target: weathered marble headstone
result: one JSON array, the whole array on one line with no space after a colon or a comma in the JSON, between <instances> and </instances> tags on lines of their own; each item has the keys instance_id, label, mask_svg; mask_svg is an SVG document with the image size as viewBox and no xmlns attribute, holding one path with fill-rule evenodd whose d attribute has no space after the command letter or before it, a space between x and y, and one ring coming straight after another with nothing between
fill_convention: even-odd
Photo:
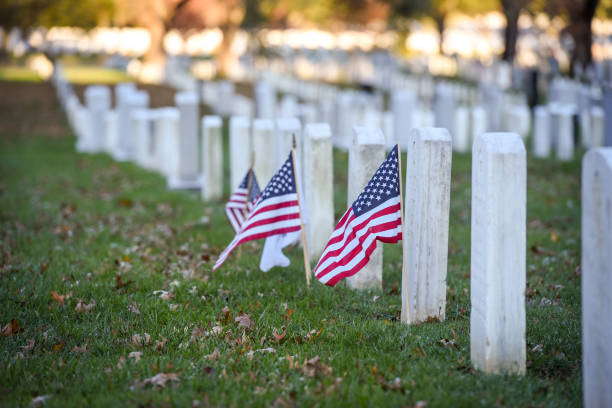
<instances>
[{"instance_id":1,"label":"weathered marble headstone","mask_svg":"<svg viewBox=\"0 0 612 408\"><path fill-rule=\"evenodd\" d=\"M328 124L318 123L305 125L303 148L303 172L305 203L307 209L306 220L306 227L310 260L318 261L329 239L334 227L333 182L333 163L331 130Z\"/></svg>"},{"instance_id":2,"label":"weathered marble headstone","mask_svg":"<svg viewBox=\"0 0 612 408\"><path fill-rule=\"evenodd\" d=\"M475 368L490 373L524 374L526 365L525 311L526 257L526 154L522 139L516 133L485 133L474 140L472 168L471 265L471 360Z\"/></svg>"},{"instance_id":3,"label":"weathered marble headstone","mask_svg":"<svg viewBox=\"0 0 612 408\"><path fill-rule=\"evenodd\" d=\"M605 132L604 126L605 121L604 114L604 110L599 106L593 106L590 111L591 128L591 132L590 145L587 147L598 147L603 146L604 142Z\"/></svg>"},{"instance_id":4,"label":"weathered marble headstone","mask_svg":"<svg viewBox=\"0 0 612 408\"><path fill-rule=\"evenodd\" d=\"M584 157L582 167L582 252L581 256L582 278L582 339L583 361L583 391L585 407L612 407L612 388L610 383L612 376L612 350L609 345L612 334L612 296L610 292L612 285L612 148L596 148L588 151Z\"/></svg>"},{"instance_id":5,"label":"weathered marble headstone","mask_svg":"<svg viewBox=\"0 0 612 408\"><path fill-rule=\"evenodd\" d=\"M394 144L399 143L401 150L405 151L408 145L408 139L410 132L414 126L413 120L413 113L417 107L417 100L416 95L413 91L406 89L393 92L391 96L391 110L393 111L394 125Z\"/></svg>"},{"instance_id":6,"label":"weathered marble headstone","mask_svg":"<svg viewBox=\"0 0 612 408\"><path fill-rule=\"evenodd\" d=\"M104 128L105 132L104 139L104 150L111 155L115 148L116 144L118 140L118 113L114 110L110 110L105 113L104 119Z\"/></svg>"},{"instance_id":7,"label":"weathered marble headstone","mask_svg":"<svg viewBox=\"0 0 612 408\"><path fill-rule=\"evenodd\" d=\"M105 134L104 118L106 113L110 109L111 103L111 95L108 86L96 85L87 87L85 91L85 103L90 112L91 128L91 139L86 147L86 151L95 152L103 150Z\"/></svg>"},{"instance_id":8,"label":"weathered marble headstone","mask_svg":"<svg viewBox=\"0 0 612 408\"><path fill-rule=\"evenodd\" d=\"M612 146L612 87L606 85L603 92L603 106L605 114L604 117L604 130L605 128L604 146Z\"/></svg>"},{"instance_id":9,"label":"weathered marble headstone","mask_svg":"<svg viewBox=\"0 0 612 408\"><path fill-rule=\"evenodd\" d=\"M157 109L156 123L154 127L154 132L153 136L155 145L160 147L155 149L156 163L156 169L165 176L167 181L171 177L175 176L178 172L178 166L179 154L178 150L179 136L179 128L180 114L178 108L171 107Z\"/></svg>"},{"instance_id":10,"label":"weathered marble headstone","mask_svg":"<svg viewBox=\"0 0 612 408\"><path fill-rule=\"evenodd\" d=\"M120 83L115 86L115 102L117 115L117 137L112 154L114 158L125 160L127 155L126 148L126 141L129 137L130 108L128 104L128 98L137 90L134 83L128 82L124 83Z\"/></svg>"},{"instance_id":11,"label":"weathered marble headstone","mask_svg":"<svg viewBox=\"0 0 612 408\"><path fill-rule=\"evenodd\" d=\"M203 116L202 121L202 166L204 182L201 191L203 200L208 201L219 200L223 194L223 150L222 119L218 116Z\"/></svg>"},{"instance_id":12,"label":"weathered marble headstone","mask_svg":"<svg viewBox=\"0 0 612 408\"><path fill-rule=\"evenodd\" d=\"M277 169L275 157L275 139L274 122L270 119L254 119L253 126L252 140L254 155L254 169L257 177L263 188L272 177Z\"/></svg>"},{"instance_id":13,"label":"weathered marble headstone","mask_svg":"<svg viewBox=\"0 0 612 408\"><path fill-rule=\"evenodd\" d=\"M318 119L318 113L315 105L310 103L306 103L302 104L299 104L298 109L298 115L302 123L306 124L311 123L317 123Z\"/></svg>"},{"instance_id":14,"label":"weathered marble headstone","mask_svg":"<svg viewBox=\"0 0 612 408\"><path fill-rule=\"evenodd\" d=\"M238 187L251 165L252 140L251 135L251 126L248 118L240 116L234 116L230 118L229 127L230 172L230 188L232 192ZM263 180L259 174L256 175L260 183L268 182Z\"/></svg>"},{"instance_id":15,"label":"weathered marble headstone","mask_svg":"<svg viewBox=\"0 0 612 408\"><path fill-rule=\"evenodd\" d=\"M148 109L137 109L131 112L131 126L134 142L134 162L142 167L147 168L151 160L149 156L152 150L150 132L151 134L151 115Z\"/></svg>"},{"instance_id":16,"label":"weathered marble headstone","mask_svg":"<svg viewBox=\"0 0 612 408\"><path fill-rule=\"evenodd\" d=\"M558 112L558 120L556 128L557 133L556 154L557 158L562 161L571 161L574 157L574 123L573 121L574 111L573 107L563 105Z\"/></svg>"},{"instance_id":17,"label":"weathered marble headstone","mask_svg":"<svg viewBox=\"0 0 612 408\"><path fill-rule=\"evenodd\" d=\"M469 112L467 108L463 106L456 107L454 114L454 129L447 129L454 132L452 135L452 142L453 150L462 153L468 152L470 148L469 121Z\"/></svg>"},{"instance_id":18,"label":"weathered marble headstone","mask_svg":"<svg viewBox=\"0 0 612 408\"><path fill-rule=\"evenodd\" d=\"M270 82L262 81L255 84L254 91L256 109L256 118L274 119L276 110L276 93Z\"/></svg>"},{"instance_id":19,"label":"weathered marble headstone","mask_svg":"<svg viewBox=\"0 0 612 408\"><path fill-rule=\"evenodd\" d=\"M402 309L401 320L405 323L416 323L425 321L429 318L444 320L445 316L448 243L452 152L452 143L450 133L445 128L419 128L411 130L407 152L405 208L403 245L406 256L406 261L402 275Z\"/></svg>"},{"instance_id":20,"label":"weathered marble headstone","mask_svg":"<svg viewBox=\"0 0 612 408\"><path fill-rule=\"evenodd\" d=\"M351 129L352 125L351 120L351 111L354 107L353 95L346 91L339 94L336 100L336 127L334 137L334 146L345 150L349 148L352 139Z\"/></svg>"},{"instance_id":21,"label":"weathered marble headstone","mask_svg":"<svg viewBox=\"0 0 612 408\"><path fill-rule=\"evenodd\" d=\"M383 133L385 137L385 143L388 150L393 147L396 143L395 142L394 119L394 115L392 111L382 111L381 124Z\"/></svg>"},{"instance_id":22,"label":"weathered marble headstone","mask_svg":"<svg viewBox=\"0 0 612 408\"><path fill-rule=\"evenodd\" d=\"M435 126L448 129L451 132L454 128L455 96L452 87L448 84L440 83L436 85L435 92L434 108L435 122Z\"/></svg>"},{"instance_id":23,"label":"weathered marble headstone","mask_svg":"<svg viewBox=\"0 0 612 408\"><path fill-rule=\"evenodd\" d=\"M353 129L353 141L349 151L347 205L350 206L365 187L385 158L385 141L384 136L379 128L369 128L356 125ZM357 289L382 289L382 274L383 244L377 241L377 248L371 255L369 262L354 276L347 278L347 283L349 287Z\"/></svg>"},{"instance_id":24,"label":"weathered marble headstone","mask_svg":"<svg viewBox=\"0 0 612 408\"><path fill-rule=\"evenodd\" d=\"M284 95L282 99L281 98L279 117L297 117L298 113L298 101L296 97L292 95Z\"/></svg>"},{"instance_id":25,"label":"weathered marble headstone","mask_svg":"<svg viewBox=\"0 0 612 408\"><path fill-rule=\"evenodd\" d=\"M217 94L217 101L215 105L214 105L218 114L222 116L228 116L232 114L232 108L234 96L235 89L235 85L231 82L226 80L222 80L217 82L216 88Z\"/></svg>"},{"instance_id":26,"label":"weathered marble headstone","mask_svg":"<svg viewBox=\"0 0 612 408\"><path fill-rule=\"evenodd\" d=\"M74 110L74 129L77 136L76 150L80 152L91 152L89 147L91 144L93 130L91 122L91 112L85 107L79 104Z\"/></svg>"},{"instance_id":27,"label":"weathered marble headstone","mask_svg":"<svg viewBox=\"0 0 612 408\"><path fill-rule=\"evenodd\" d=\"M149 102L149 97L147 92L138 90L139 91L128 91L123 97L122 104L119 108L119 138L116 151L114 155L115 159L121 161L134 159L135 147L134 136L131 131L131 126L130 121L132 112L137 109L143 109L148 108ZM125 129L121 127L125 125Z\"/></svg>"},{"instance_id":28,"label":"weathered marble headstone","mask_svg":"<svg viewBox=\"0 0 612 408\"><path fill-rule=\"evenodd\" d=\"M198 139L199 111L199 104L196 92L180 92L175 95L175 103L180 113L179 128L178 151L178 170L175 176L168 179L169 188L174 189L200 189L203 182L200 175L199 162L199 143Z\"/></svg>"},{"instance_id":29,"label":"weathered marble headstone","mask_svg":"<svg viewBox=\"0 0 612 408\"><path fill-rule=\"evenodd\" d=\"M476 137L483 134L487 131L487 123L486 110L481 106L477 105L472 107L471 114L471 138L470 143L473 143Z\"/></svg>"},{"instance_id":30,"label":"weathered marble headstone","mask_svg":"<svg viewBox=\"0 0 612 408\"><path fill-rule=\"evenodd\" d=\"M535 157L540 158L546 158L550 156L550 153L552 144L551 137L550 115L546 106L534 106L534 119L533 142L533 152Z\"/></svg>"},{"instance_id":31,"label":"weathered marble headstone","mask_svg":"<svg viewBox=\"0 0 612 408\"><path fill-rule=\"evenodd\" d=\"M295 134L296 146L296 153L300 166L302 166L303 157L302 156L303 149L302 128L300 121L294 117L287 117L285 118L280 118L275 120L275 156L276 158L275 165L277 169L286 161L293 144L293 137Z\"/></svg>"}]
</instances>

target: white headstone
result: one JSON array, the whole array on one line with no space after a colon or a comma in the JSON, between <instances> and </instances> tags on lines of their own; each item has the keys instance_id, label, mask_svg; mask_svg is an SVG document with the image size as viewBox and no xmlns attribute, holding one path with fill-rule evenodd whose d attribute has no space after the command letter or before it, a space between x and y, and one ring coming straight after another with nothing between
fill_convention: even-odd
<instances>
[{"instance_id":1,"label":"white headstone","mask_svg":"<svg viewBox=\"0 0 612 408\"><path fill-rule=\"evenodd\" d=\"M115 148L118 138L118 113L114 110L110 110L105 113L104 119L104 128L105 132L104 141L104 150L111 155Z\"/></svg>"},{"instance_id":2,"label":"white headstone","mask_svg":"<svg viewBox=\"0 0 612 408\"><path fill-rule=\"evenodd\" d=\"M574 157L574 129L573 122L574 108L563 106L558 113L558 122L556 127L557 135L557 158L562 161L571 161Z\"/></svg>"},{"instance_id":3,"label":"white headstone","mask_svg":"<svg viewBox=\"0 0 612 408\"><path fill-rule=\"evenodd\" d=\"M165 176L167 181L171 177L178 175L178 159L179 155L178 150L179 128L180 114L178 109L174 107L165 107L157 110L156 122L154 128L154 132L153 136L155 145L160 147L155 149L156 163L156 169Z\"/></svg>"},{"instance_id":4,"label":"white headstone","mask_svg":"<svg viewBox=\"0 0 612 408\"><path fill-rule=\"evenodd\" d=\"M434 105L435 125L437 127L445 128L451 131L454 129L454 122L455 100L453 89L450 84L440 83L436 85Z\"/></svg>"},{"instance_id":5,"label":"white headstone","mask_svg":"<svg viewBox=\"0 0 612 408\"><path fill-rule=\"evenodd\" d=\"M270 119L255 119L253 123L253 129L252 140L254 155L254 168L257 179L261 183L263 188L272 177L277 169L275 157L275 139L274 122Z\"/></svg>"},{"instance_id":6,"label":"white headstone","mask_svg":"<svg viewBox=\"0 0 612 408\"><path fill-rule=\"evenodd\" d=\"M130 108L128 104L128 99L130 95L137 91L134 83L126 82L128 83L120 83L115 86L115 100L117 116L117 130L118 128L117 138L112 155L117 159L125 160L127 155L125 146L129 136L129 132Z\"/></svg>"},{"instance_id":7,"label":"white headstone","mask_svg":"<svg viewBox=\"0 0 612 408\"><path fill-rule=\"evenodd\" d=\"M122 104L119 108L119 138L116 151L114 155L115 159L120 161L127 160L131 160L134 158L135 148L134 136L131 131L130 118L133 111L137 109L144 109L148 107L149 103L149 97L146 91L128 91L123 97ZM125 129L121 127L125 125Z\"/></svg>"},{"instance_id":8,"label":"white headstone","mask_svg":"<svg viewBox=\"0 0 612 408\"><path fill-rule=\"evenodd\" d=\"M230 117L229 130L230 169L230 190L233 192L240 184L249 169L251 165L251 154L252 148L251 127L249 119L245 117L237 116ZM262 179L260 175L256 173L259 183L263 183L268 182Z\"/></svg>"},{"instance_id":9,"label":"white headstone","mask_svg":"<svg viewBox=\"0 0 612 408\"><path fill-rule=\"evenodd\" d=\"M333 162L331 129L327 123L307 124L304 131L303 155L304 159L302 164L303 170L305 205L307 212L305 216L310 260L318 261L329 239L334 227L333 182Z\"/></svg>"},{"instance_id":10,"label":"white headstone","mask_svg":"<svg viewBox=\"0 0 612 408\"><path fill-rule=\"evenodd\" d=\"M178 154L178 171L175 177L168 178L169 188L174 189L200 189L203 182L200 176L199 161L199 137L198 133L199 117L199 105L196 92L185 92L175 93L175 103L178 108L180 116L179 127Z\"/></svg>"},{"instance_id":11,"label":"white headstone","mask_svg":"<svg viewBox=\"0 0 612 408\"><path fill-rule=\"evenodd\" d=\"M581 256L582 278L582 326L583 376L584 407L612 407L612 388L610 383L612 376L612 350L609 345L612 334L612 295L609 291L612 287L612 148L596 148L587 152L583 159L582 172L582 252Z\"/></svg>"},{"instance_id":12,"label":"white headstone","mask_svg":"<svg viewBox=\"0 0 612 408\"><path fill-rule=\"evenodd\" d=\"M222 125L221 117L217 116L203 116L202 121L202 165L204 181L201 192L203 200L208 201L218 200L223 196L223 148Z\"/></svg>"},{"instance_id":13,"label":"white headstone","mask_svg":"<svg viewBox=\"0 0 612 408\"><path fill-rule=\"evenodd\" d=\"M293 145L293 138L295 135L296 145L296 152L300 166L302 166L303 157L302 156L303 147L302 134L302 127L300 121L294 117L286 117L282 118L276 119L275 124L275 140L274 144L276 149L275 155L276 159L275 165L277 169L286 161Z\"/></svg>"},{"instance_id":14,"label":"white headstone","mask_svg":"<svg viewBox=\"0 0 612 408\"><path fill-rule=\"evenodd\" d=\"M413 91L407 89L403 89L392 92L391 99L391 110L393 111L394 125L394 141L393 145L399 143L401 150L405 151L408 144L408 140L410 132L414 126L413 119L413 112L417 109L416 96Z\"/></svg>"},{"instance_id":15,"label":"white headstone","mask_svg":"<svg viewBox=\"0 0 612 408\"><path fill-rule=\"evenodd\" d=\"M385 141L384 136L379 128L370 128L355 126L353 130L353 143L349 150L347 205L351 205L365 187L385 158ZM347 283L349 287L357 289L382 289L382 272L383 250L382 243L377 242L377 248L371 255L368 263L354 276L347 278Z\"/></svg>"},{"instance_id":16,"label":"white headstone","mask_svg":"<svg viewBox=\"0 0 612 408\"><path fill-rule=\"evenodd\" d=\"M217 94L217 99L216 103L214 107L219 115L224 116L228 116L232 114L232 108L234 96L235 88L234 84L232 82L225 80L217 82L216 88Z\"/></svg>"},{"instance_id":17,"label":"white headstone","mask_svg":"<svg viewBox=\"0 0 612 408\"><path fill-rule=\"evenodd\" d=\"M533 142L533 152L535 157L540 158L546 158L550 156L551 147L552 143L551 136L552 133L550 121L550 115L547 106L534 106L534 119Z\"/></svg>"},{"instance_id":18,"label":"white headstone","mask_svg":"<svg viewBox=\"0 0 612 408\"><path fill-rule=\"evenodd\" d=\"M472 168L471 269L471 359L475 368L490 373L524 374L526 365L525 311L526 257L526 155L524 145L519 135L512 133L485 133L474 140Z\"/></svg>"},{"instance_id":19,"label":"white headstone","mask_svg":"<svg viewBox=\"0 0 612 408\"><path fill-rule=\"evenodd\" d=\"M486 110L481 106L477 105L472 107L471 114L471 137L470 144L478 136L484 134L487 130L487 121Z\"/></svg>"},{"instance_id":20,"label":"white headstone","mask_svg":"<svg viewBox=\"0 0 612 408\"><path fill-rule=\"evenodd\" d=\"M263 81L255 84L254 91L256 107L256 117L259 118L272 119L275 117L276 107L276 93L274 89L270 83Z\"/></svg>"},{"instance_id":21,"label":"white headstone","mask_svg":"<svg viewBox=\"0 0 612 408\"><path fill-rule=\"evenodd\" d=\"M456 108L454 115L454 132L452 135L452 145L454 150L461 153L464 153L468 152L471 146L471 142L469 132L469 110L464 106L460 106Z\"/></svg>"},{"instance_id":22,"label":"white headstone","mask_svg":"<svg viewBox=\"0 0 612 408\"><path fill-rule=\"evenodd\" d=\"M604 145L605 130L604 123L604 110L599 106L593 106L590 111L591 126L591 130L590 147L600 147Z\"/></svg>"},{"instance_id":23,"label":"white headstone","mask_svg":"<svg viewBox=\"0 0 612 408\"><path fill-rule=\"evenodd\" d=\"M91 112L85 107L79 104L74 110L74 128L77 138L76 150L80 152L91 152L91 144L93 129L91 121Z\"/></svg>"},{"instance_id":24,"label":"white headstone","mask_svg":"<svg viewBox=\"0 0 612 408\"><path fill-rule=\"evenodd\" d=\"M87 148L88 151L95 152L103 150L105 135L104 117L110 108L111 104L111 95L108 86L96 85L87 87L85 91L85 103L90 112L91 128L92 126L91 139Z\"/></svg>"},{"instance_id":25,"label":"white headstone","mask_svg":"<svg viewBox=\"0 0 612 408\"><path fill-rule=\"evenodd\" d=\"M425 321L429 318L444 320L446 303L446 288L451 176L452 152L451 136L445 128L419 128L411 130L407 152L405 210L403 243L406 256L406 261L402 275L402 309L401 320L405 323L416 323Z\"/></svg>"},{"instance_id":26,"label":"white headstone","mask_svg":"<svg viewBox=\"0 0 612 408\"><path fill-rule=\"evenodd\" d=\"M134 142L134 161L142 167L147 168L151 160L149 156L152 149L150 133L151 133L151 127L150 123L151 119L151 114L148 109L137 109L131 112L131 126Z\"/></svg>"},{"instance_id":27,"label":"white headstone","mask_svg":"<svg viewBox=\"0 0 612 408\"><path fill-rule=\"evenodd\" d=\"M381 124L383 133L385 137L385 142L387 149L391 148L396 144L395 142L394 119L394 115L392 111L385 111L382 113Z\"/></svg>"}]
</instances>

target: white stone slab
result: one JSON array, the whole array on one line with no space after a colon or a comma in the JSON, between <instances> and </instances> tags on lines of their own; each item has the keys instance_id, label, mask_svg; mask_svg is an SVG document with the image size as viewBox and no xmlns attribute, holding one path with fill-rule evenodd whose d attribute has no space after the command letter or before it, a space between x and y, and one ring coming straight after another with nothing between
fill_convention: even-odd
<instances>
[{"instance_id":1,"label":"white stone slab","mask_svg":"<svg viewBox=\"0 0 612 408\"><path fill-rule=\"evenodd\" d=\"M304 190L305 199L304 200L306 227L310 260L318 261L329 239L334 227L333 173L332 137L331 130L327 123L306 124L304 132L303 168Z\"/></svg>"},{"instance_id":2,"label":"white stone slab","mask_svg":"<svg viewBox=\"0 0 612 408\"><path fill-rule=\"evenodd\" d=\"M219 200L223 194L223 150L222 119L218 116L204 116L202 119L202 160L203 184L201 192L203 201L210 201Z\"/></svg>"},{"instance_id":3,"label":"white stone slab","mask_svg":"<svg viewBox=\"0 0 612 408\"><path fill-rule=\"evenodd\" d=\"M398 143L404 152L408 144L408 138L411 130L414 126L413 120L413 112L416 110L417 106L416 94L412 91L407 89L403 89L392 92L391 99L391 110L393 111L394 125L394 145Z\"/></svg>"},{"instance_id":4,"label":"white stone slab","mask_svg":"<svg viewBox=\"0 0 612 408\"><path fill-rule=\"evenodd\" d=\"M591 128L591 132L590 147L600 147L604 145L605 130L604 111L600 106L593 106L590 111Z\"/></svg>"},{"instance_id":5,"label":"white stone slab","mask_svg":"<svg viewBox=\"0 0 612 408\"><path fill-rule=\"evenodd\" d=\"M253 128L252 139L254 155L254 165L255 173L263 188L273 176L277 169L275 157L275 136L274 121L270 119L255 119L253 123Z\"/></svg>"},{"instance_id":6,"label":"white stone slab","mask_svg":"<svg viewBox=\"0 0 612 408\"><path fill-rule=\"evenodd\" d=\"M525 318L526 250L526 156L522 139L516 133L485 133L474 140L472 167L471 276L471 360L475 368L488 373L524 374L526 361Z\"/></svg>"},{"instance_id":7,"label":"white stone slab","mask_svg":"<svg viewBox=\"0 0 612 408\"><path fill-rule=\"evenodd\" d=\"M574 109L572 108L563 106L558 113L558 122L556 128L557 133L556 156L561 161L571 161L574 157L574 128L573 121Z\"/></svg>"},{"instance_id":8,"label":"white stone slab","mask_svg":"<svg viewBox=\"0 0 612 408\"><path fill-rule=\"evenodd\" d=\"M468 107L460 106L456 108L454 115L454 132L452 135L452 145L454 150L460 153L464 153L468 152L471 146L471 142L469 132L469 112L467 108Z\"/></svg>"},{"instance_id":9,"label":"white stone slab","mask_svg":"<svg viewBox=\"0 0 612 408\"><path fill-rule=\"evenodd\" d=\"M612 169L612 148L596 148L588 151L584 157L582 167L582 252L581 256L582 276L582 339L583 361L583 395L584 407L612 407L612 349L609 342L612 337Z\"/></svg>"},{"instance_id":10,"label":"white stone slab","mask_svg":"<svg viewBox=\"0 0 612 408\"><path fill-rule=\"evenodd\" d=\"M552 131L550 122L551 118L547 106L536 106L534 109L534 120L533 143L533 152L535 157L540 158L546 158L550 156L552 142L551 137Z\"/></svg>"},{"instance_id":11,"label":"white stone slab","mask_svg":"<svg viewBox=\"0 0 612 408\"><path fill-rule=\"evenodd\" d=\"M176 189L200 189L203 182L200 171L199 160L199 143L198 139L199 111L199 107L198 98L196 93L186 91L175 94L175 103L179 111L180 118L179 123L178 155L178 171L176 175L168 180L170 187Z\"/></svg>"},{"instance_id":12,"label":"white stone slab","mask_svg":"<svg viewBox=\"0 0 612 408\"><path fill-rule=\"evenodd\" d=\"M102 151L104 147L105 130L104 116L111 106L111 96L109 88L107 86L97 85L92 86L88 86L85 91L85 103L90 112L91 129L91 138L87 147L87 151L94 152Z\"/></svg>"},{"instance_id":13,"label":"white stone slab","mask_svg":"<svg viewBox=\"0 0 612 408\"><path fill-rule=\"evenodd\" d=\"M118 138L118 113L114 110L110 110L105 113L104 119L104 128L105 132L104 139L104 150L111 155L115 148Z\"/></svg>"},{"instance_id":14,"label":"white stone slab","mask_svg":"<svg viewBox=\"0 0 612 408\"><path fill-rule=\"evenodd\" d=\"M249 169L251 165L252 139L251 134L251 126L250 121L247 117L237 116L230 117L229 128L230 171L230 188L232 192L238 187ZM262 180L260 175L256 173L258 179L260 184L266 182Z\"/></svg>"},{"instance_id":15,"label":"white stone slab","mask_svg":"<svg viewBox=\"0 0 612 408\"><path fill-rule=\"evenodd\" d=\"M471 145L477 136L484 134L487 130L487 123L486 110L481 106L477 105L472 107L471 114L471 132L470 149Z\"/></svg>"},{"instance_id":16,"label":"white stone slab","mask_svg":"<svg viewBox=\"0 0 612 408\"><path fill-rule=\"evenodd\" d=\"M351 205L365 187L386 157L385 150L385 138L380 128L369 128L356 125L353 129L353 141L349 151L347 206ZM377 241L377 249L371 254L369 262L355 275L347 278L348 286L355 289L382 289L382 273L383 247L382 243Z\"/></svg>"},{"instance_id":17,"label":"white stone slab","mask_svg":"<svg viewBox=\"0 0 612 408\"><path fill-rule=\"evenodd\" d=\"M156 162L156 169L162 173L166 178L167 182L171 177L175 177L178 173L178 164L179 156L178 147L180 114L177 108L173 107L167 107L156 110L158 111L154 128L154 142L159 149L155 148Z\"/></svg>"},{"instance_id":18,"label":"white stone slab","mask_svg":"<svg viewBox=\"0 0 612 408\"><path fill-rule=\"evenodd\" d=\"M418 128L412 130L407 151L404 230L403 239L404 250L406 254L406 261L402 275L402 308L401 321L408 324L422 322L430 318L445 320L448 241L452 152L452 143L450 133L445 128Z\"/></svg>"}]
</instances>

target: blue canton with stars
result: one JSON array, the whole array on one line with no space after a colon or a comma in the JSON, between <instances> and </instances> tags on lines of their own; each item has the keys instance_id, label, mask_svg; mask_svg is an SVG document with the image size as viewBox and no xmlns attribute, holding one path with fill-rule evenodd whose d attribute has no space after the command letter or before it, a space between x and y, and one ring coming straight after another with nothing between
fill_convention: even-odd
<instances>
[{"instance_id":1,"label":"blue canton with stars","mask_svg":"<svg viewBox=\"0 0 612 408\"><path fill-rule=\"evenodd\" d=\"M239 187L240 188L248 189L248 182L249 176L252 172L251 189L249 196L249 201L254 201L260 194L260 188L255 174L253 170L249 170L246 175Z\"/></svg>"},{"instance_id":2,"label":"blue canton with stars","mask_svg":"<svg viewBox=\"0 0 612 408\"><path fill-rule=\"evenodd\" d=\"M363 214L378 206L389 199L399 196L399 175L398 171L399 167L398 158L398 146L396 145L391 151L385 160L380 166L372 178L357 198L352 205L353 211L356 217L358 217Z\"/></svg>"},{"instance_id":3,"label":"blue canton with stars","mask_svg":"<svg viewBox=\"0 0 612 408\"><path fill-rule=\"evenodd\" d=\"M296 193L293 171L293 164L292 155L290 154L288 158L281 168L276 173L272 178L262 193L262 200L268 199L287 194Z\"/></svg>"}]
</instances>

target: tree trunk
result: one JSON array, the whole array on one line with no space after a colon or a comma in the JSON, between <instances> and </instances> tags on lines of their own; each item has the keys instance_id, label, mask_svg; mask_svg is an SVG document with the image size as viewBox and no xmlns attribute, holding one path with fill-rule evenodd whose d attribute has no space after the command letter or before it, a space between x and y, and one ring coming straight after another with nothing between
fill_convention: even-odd
<instances>
[{"instance_id":1,"label":"tree trunk","mask_svg":"<svg viewBox=\"0 0 612 408\"><path fill-rule=\"evenodd\" d=\"M439 14L434 17L436 25L439 35L439 52L442 56L443 55L445 54L443 49L444 37L445 23L445 19L446 15L444 14Z\"/></svg>"},{"instance_id":2,"label":"tree trunk","mask_svg":"<svg viewBox=\"0 0 612 408\"><path fill-rule=\"evenodd\" d=\"M510 63L513 63L516 51L516 44L518 37L518 20L522 6L519 1L511 0L502 0L502 4L503 12L506 18L507 25L504 34L504 39L505 47L502 59Z\"/></svg>"},{"instance_id":3,"label":"tree trunk","mask_svg":"<svg viewBox=\"0 0 612 408\"><path fill-rule=\"evenodd\" d=\"M224 78L228 76L231 68L237 61L231 50L231 46L238 29L238 27L232 24L226 24L221 27L223 35L223 38L218 50L217 56L218 66L218 75Z\"/></svg>"},{"instance_id":4,"label":"tree trunk","mask_svg":"<svg viewBox=\"0 0 612 408\"><path fill-rule=\"evenodd\" d=\"M597 6L599 0L587 0L579 1L573 0L568 2L567 10L570 18L569 24L566 30L571 36L574 41L574 48L571 54L571 72L575 74L576 69L576 64L581 64L584 69L592 62L592 53L591 49L592 41L592 34L591 25Z\"/></svg>"}]
</instances>

